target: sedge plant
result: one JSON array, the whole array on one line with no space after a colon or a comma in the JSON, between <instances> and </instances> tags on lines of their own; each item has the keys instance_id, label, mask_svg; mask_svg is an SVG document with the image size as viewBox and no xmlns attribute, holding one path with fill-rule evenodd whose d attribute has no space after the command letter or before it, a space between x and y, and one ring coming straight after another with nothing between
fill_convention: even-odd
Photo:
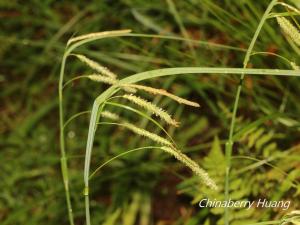
<instances>
[{"instance_id":1,"label":"sedge plant","mask_svg":"<svg viewBox=\"0 0 300 225\"><path fill-rule=\"evenodd\" d=\"M89 195L89 181L100 168L97 168L94 172L90 172L93 144L96 130L100 129L102 125L117 125L129 130L137 135L145 137L160 145L139 148L127 151L133 152L139 149L155 148L163 151L173 156L178 160L191 169L194 173L200 177L204 184L217 191L217 185L201 167L194 161L180 151L177 147L171 136L165 131L160 122L146 115L148 114L139 110L142 109L153 114L162 121L168 125L177 127L180 124L166 111L149 101L140 97L138 93L142 91L155 95L165 96L179 103L194 107L199 107L198 103L182 98L171 93L166 90L147 86L137 83L143 81L160 77L182 75L194 74L198 76L205 75L240 75L240 83L237 88L237 92L235 98L228 140L226 144L226 164L225 191L225 199L229 199L229 181L232 150L234 142L234 132L236 116L243 82L245 75L268 76L300 76L298 70L260 69L247 68L250 58L253 53L253 48L265 21L269 18L273 18L270 13L273 7L278 4L277 0L273 0L269 5L258 26L246 53L242 68L189 67L182 67L159 69L134 74L123 79L119 79L117 75L97 62L90 59L86 56L74 53L76 49L83 45L105 38L130 36L141 37L146 37L148 35L134 34L129 30L122 30L93 33L72 38L68 42L62 59L59 83L59 100L60 134L61 166L69 218L70 224L74 225L74 219L70 191L68 168L67 155L65 147L65 139L64 128L71 120L86 112L80 113L65 122L63 102L63 91L65 86L77 79L85 78L97 82L108 84L110 87L100 94L94 101L90 114L90 118L86 148L85 152L84 173L83 181L85 186L84 191L86 224L91 225ZM166 138L158 135L148 130L139 127L135 125L121 116L105 109L107 105L124 108L135 112L150 120L166 134ZM65 70L67 59L71 56L75 57L93 69L95 73L75 77L64 83ZM283 28L292 26L283 18L277 18L279 24L285 33L295 40L296 45L299 34L291 33L291 29ZM139 108L137 109L114 101L117 99L122 99ZM225 224L229 224L229 209L225 209L225 213L224 218ZM113 122L101 122L102 117L112 121ZM157 37L173 39L172 37L162 36L155 35ZM192 42L192 40L182 39L182 40ZM295 64L294 69L298 67Z\"/></svg>"}]
</instances>

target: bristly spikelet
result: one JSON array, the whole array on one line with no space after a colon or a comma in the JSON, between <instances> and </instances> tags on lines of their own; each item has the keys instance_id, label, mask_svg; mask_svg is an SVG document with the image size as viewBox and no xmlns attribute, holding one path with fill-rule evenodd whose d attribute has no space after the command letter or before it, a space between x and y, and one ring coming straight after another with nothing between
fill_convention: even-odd
<instances>
[{"instance_id":1,"label":"bristly spikelet","mask_svg":"<svg viewBox=\"0 0 300 225\"><path fill-rule=\"evenodd\" d=\"M121 87L125 92L132 93L136 93L137 90L135 88L127 86L121 85Z\"/></svg>"},{"instance_id":2,"label":"bristly spikelet","mask_svg":"<svg viewBox=\"0 0 300 225\"><path fill-rule=\"evenodd\" d=\"M67 46L71 44L72 43L86 39L97 38L99 38L104 37L109 35L111 36L115 36L129 33L132 31L128 29L125 30L107 31L101 32L91 33L83 35L78 36L70 39L69 40L67 43Z\"/></svg>"},{"instance_id":3,"label":"bristly spikelet","mask_svg":"<svg viewBox=\"0 0 300 225\"><path fill-rule=\"evenodd\" d=\"M142 85L132 84L126 84L125 87L131 87L139 90L143 90L149 93L156 95L163 95L169 97L174 100L181 104L183 104L195 107L200 107L200 105L198 103L182 98L170 93L163 89L159 89Z\"/></svg>"},{"instance_id":4,"label":"bristly spikelet","mask_svg":"<svg viewBox=\"0 0 300 225\"><path fill-rule=\"evenodd\" d=\"M289 36L299 47L300 45L300 33L299 31L290 21L283 17L276 17L278 23L281 28L285 34Z\"/></svg>"},{"instance_id":5,"label":"bristly spikelet","mask_svg":"<svg viewBox=\"0 0 300 225\"><path fill-rule=\"evenodd\" d=\"M90 74L92 75L88 75L88 78L94 81L108 84L112 85L116 83L118 81L109 77L104 76L97 74Z\"/></svg>"},{"instance_id":6,"label":"bristly spikelet","mask_svg":"<svg viewBox=\"0 0 300 225\"><path fill-rule=\"evenodd\" d=\"M90 59L83 55L77 54L72 54L75 56L81 61L85 63L91 68L100 73L103 75L107 76L113 79L116 79L117 77L118 76L110 71L110 70L96 62Z\"/></svg>"},{"instance_id":7,"label":"bristly spikelet","mask_svg":"<svg viewBox=\"0 0 300 225\"><path fill-rule=\"evenodd\" d=\"M87 75L88 78L94 81L98 82L112 85L116 84L119 80L118 79L114 79L106 76L103 76L99 74L90 74L92 75ZM136 89L129 87L121 86L121 88L125 91L129 93L135 93L136 91Z\"/></svg>"},{"instance_id":8,"label":"bristly spikelet","mask_svg":"<svg viewBox=\"0 0 300 225\"><path fill-rule=\"evenodd\" d=\"M161 147L162 150L172 155L178 160L184 164L191 169L194 173L200 177L205 184L214 190L217 190L218 188L215 182L209 177L208 173L203 170L197 163L177 149L170 147L165 146Z\"/></svg>"},{"instance_id":9,"label":"bristly spikelet","mask_svg":"<svg viewBox=\"0 0 300 225\"><path fill-rule=\"evenodd\" d=\"M170 142L166 139L159 136L146 130L139 128L132 124L128 123L123 123L122 125L128 129L139 135L146 137L152 140L157 143L169 146L172 146L171 142Z\"/></svg>"},{"instance_id":10,"label":"bristly spikelet","mask_svg":"<svg viewBox=\"0 0 300 225\"><path fill-rule=\"evenodd\" d=\"M168 113L150 102L149 102L146 100L131 94L129 95L123 95L122 97L146 109L153 113L162 119L167 123L172 125L176 127L180 124L179 123L173 119L171 117Z\"/></svg>"},{"instance_id":11,"label":"bristly spikelet","mask_svg":"<svg viewBox=\"0 0 300 225\"><path fill-rule=\"evenodd\" d=\"M108 111L102 111L101 114L102 117L116 121L120 119L119 115L116 114Z\"/></svg>"}]
</instances>

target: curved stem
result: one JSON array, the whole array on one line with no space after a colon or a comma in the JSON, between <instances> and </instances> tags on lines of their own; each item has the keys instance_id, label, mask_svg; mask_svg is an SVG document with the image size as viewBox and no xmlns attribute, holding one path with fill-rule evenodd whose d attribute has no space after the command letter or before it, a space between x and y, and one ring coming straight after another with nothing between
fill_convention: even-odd
<instances>
[{"instance_id":1,"label":"curved stem","mask_svg":"<svg viewBox=\"0 0 300 225\"><path fill-rule=\"evenodd\" d=\"M59 95L59 105L60 135L60 141L61 161L61 171L63 179L66 199L68 211L68 216L70 225L74 225L74 220L71 201L70 197L69 186L69 181L68 170L66 153L65 148L64 136L64 132L63 101L63 80L65 67L67 56L66 52L63 56L60 73L58 93Z\"/></svg>"},{"instance_id":2,"label":"curved stem","mask_svg":"<svg viewBox=\"0 0 300 225\"><path fill-rule=\"evenodd\" d=\"M291 61L287 59L287 58L275 53L269 52L254 52L250 54L252 55L250 56L259 55L268 55L275 56L281 59L286 62L287 62L288 65L292 64L291 63Z\"/></svg>"},{"instance_id":3,"label":"curved stem","mask_svg":"<svg viewBox=\"0 0 300 225\"><path fill-rule=\"evenodd\" d=\"M65 87L74 81L82 78L89 78L89 75L79 75L81 76L77 76L69 80L64 84L62 88L64 89Z\"/></svg>"},{"instance_id":4,"label":"curved stem","mask_svg":"<svg viewBox=\"0 0 300 225\"><path fill-rule=\"evenodd\" d=\"M224 192L225 196L225 201L229 201L229 180L231 165L231 160L232 150L234 142L233 137L235 125L238 106L243 83L245 75L243 72L240 77L240 81L237 90L233 109L231 122L230 127L229 136L228 140L226 144L225 152L226 160L225 183L225 188ZM256 30L249 46L246 53L243 63L243 69L247 68L248 63L250 59L251 55L253 49L259 34L273 7L277 2L277 0L272 0L272 1L268 6ZM229 209L227 206L224 210L224 217L225 225L229 225Z\"/></svg>"},{"instance_id":5,"label":"curved stem","mask_svg":"<svg viewBox=\"0 0 300 225\"><path fill-rule=\"evenodd\" d=\"M276 166L269 162L277 158L274 156L272 156L266 159L261 160L253 157L245 156L234 156L236 157L232 157L232 159L236 159L240 160L241 159L245 159L249 160L256 161L256 163L250 165L239 170L235 173L235 175L239 175L239 174L243 173L248 170L254 169L260 166L265 165L266 165L272 168L277 171L282 175L285 176L286 181L287 179L292 184L290 185L296 189L298 188L299 182L296 181L298 180L292 179L290 178L288 173Z\"/></svg>"},{"instance_id":6,"label":"curved stem","mask_svg":"<svg viewBox=\"0 0 300 225\"><path fill-rule=\"evenodd\" d=\"M161 147L157 146L148 146L144 147L141 147L129 150L121 153L111 158L99 166L93 171L89 177L90 180L96 173L100 171L100 169L107 165L109 163L116 159L128 154L134 152L147 149L161 149Z\"/></svg>"},{"instance_id":7,"label":"curved stem","mask_svg":"<svg viewBox=\"0 0 300 225\"><path fill-rule=\"evenodd\" d=\"M91 113L91 111L87 110L89 111L83 111L76 114L70 117L64 124L63 128L64 128L73 120L82 115Z\"/></svg>"}]
</instances>

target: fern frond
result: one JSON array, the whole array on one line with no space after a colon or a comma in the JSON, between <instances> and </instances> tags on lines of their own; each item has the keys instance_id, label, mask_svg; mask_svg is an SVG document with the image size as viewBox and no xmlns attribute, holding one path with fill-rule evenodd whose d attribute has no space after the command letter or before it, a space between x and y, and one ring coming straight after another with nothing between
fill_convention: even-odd
<instances>
[{"instance_id":1,"label":"fern frond","mask_svg":"<svg viewBox=\"0 0 300 225\"><path fill-rule=\"evenodd\" d=\"M129 95L126 94L126 95L121 96L126 99L148 110L165 121L167 123L177 127L179 124L178 122L171 118L171 116L165 111L150 102L146 100L131 94Z\"/></svg>"},{"instance_id":2,"label":"fern frond","mask_svg":"<svg viewBox=\"0 0 300 225\"><path fill-rule=\"evenodd\" d=\"M142 85L132 84L127 84L123 86L130 87L140 90L143 90L151 94L158 95L163 95L168 97L178 102L178 103L187 105L195 107L200 107L200 105L198 103L191 101L188 100L175 95L170 93L163 89L159 89Z\"/></svg>"}]
</instances>

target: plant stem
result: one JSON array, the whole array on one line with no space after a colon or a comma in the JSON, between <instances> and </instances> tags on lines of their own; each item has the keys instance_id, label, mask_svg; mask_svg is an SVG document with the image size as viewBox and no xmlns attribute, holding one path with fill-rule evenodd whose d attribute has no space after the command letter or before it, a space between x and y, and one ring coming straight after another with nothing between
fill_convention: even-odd
<instances>
[{"instance_id":1,"label":"plant stem","mask_svg":"<svg viewBox=\"0 0 300 225\"><path fill-rule=\"evenodd\" d=\"M63 82L64 72L67 55L65 53L62 60L62 61L60 73L58 93L59 95L59 108L60 128L60 141L61 161L61 169L64 185L66 200L67 204L69 221L70 225L74 225L74 220L71 201L70 197L69 186L69 181L68 170L66 154L65 150L64 133L64 127L63 106Z\"/></svg>"},{"instance_id":2,"label":"plant stem","mask_svg":"<svg viewBox=\"0 0 300 225\"><path fill-rule=\"evenodd\" d=\"M90 207L89 198L88 187L85 187L85 212L86 220L86 224L88 225L92 224L90 222Z\"/></svg>"},{"instance_id":3,"label":"plant stem","mask_svg":"<svg viewBox=\"0 0 300 225\"><path fill-rule=\"evenodd\" d=\"M66 154L65 150L64 135L64 129L63 106L63 86L64 88L63 82L65 66L68 55L74 50L78 47L86 43L100 39L110 37L116 37L121 36L131 31L124 31L120 30L122 31L117 31L103 32L101 36L100 34L96 37L88 39L84 39L77 42L71 45L66 49L62 59L59 82L59 106L60 128L60 138L61 160L61 165L64 184L66 198L70 225L74 225L74 219L72 211L72 207L70 198L68 172ZM85 184L84 194L85 196L86 218L87 225L90 225L90 221L89 198L89 191L88 178L88 173L90 165L90 154L85 160L84 180ZM92 149L92 143L94 138L94 134L96 126L95 127L96 122L94 124L90 123L89 132L89 136L91 131L93 137L89 137L87 145ZM97 116L97 112L98 106L96 104L92 107L96 107L96 113L94 108L91 114L91 118L96 121Z\"/></svg>"},{"instance_id":4,"label":"plant stem","mask_svg":"<svg viewBox=\"0 0 300 225\"><path fill-rule=\"evenodd\" d=\"M238 106L241 92L244 79L245 75L243 72L240 77L240 81L237 90L233 109L231 122L228 141L226 143L225 153L226 157L226 161L225 182L225 201L229 201L229 179L231 166L231 162L232 148L234 143L233 141L233 137L235 125ZM253 49L259 34L269 14L273 7L277 2L277 0L272 0L270 4L268 6L261 20L260 21L249 46L246 53L243 63L244 70L247 66L250 59L251 55ZM224 217L225 225L229 225L229 208L225 206L224 213Z\"/></svg>"}]
</instances>

